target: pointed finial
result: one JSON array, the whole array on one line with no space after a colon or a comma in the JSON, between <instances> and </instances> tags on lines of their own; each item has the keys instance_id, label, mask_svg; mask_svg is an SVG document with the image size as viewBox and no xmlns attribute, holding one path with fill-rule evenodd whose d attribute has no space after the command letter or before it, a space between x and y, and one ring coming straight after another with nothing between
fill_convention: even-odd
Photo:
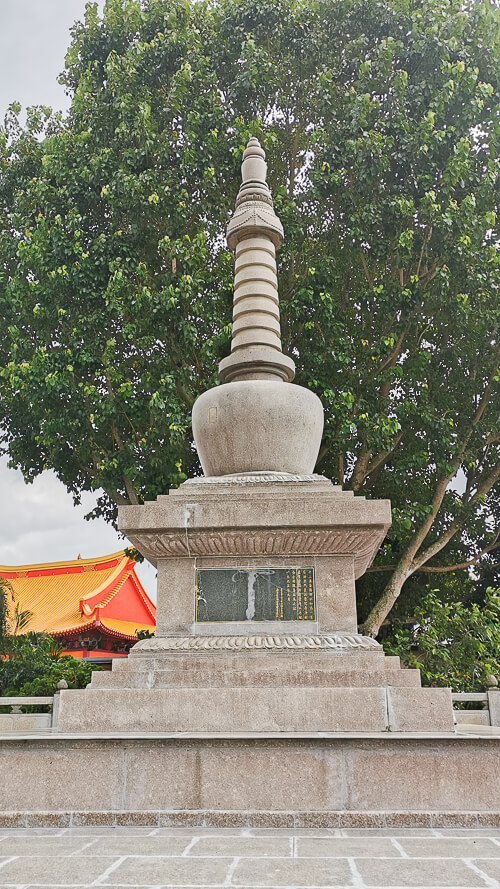
<instances>
[{"instance_id":1,"label":"pointed finial","mask_svg":"<svg viewBox=\"0 0 500 889\"><path fill-rule=\"evenodd\" d=\"M219 375L222 383L247 379L279 379L291 383L295 374L294 361L282 354L278 291L275 256L283 241L283 227L274 210L272 197L266 181L267 169L264 151L256 137L251 137L243 154L242 181L236 202L235 212L227 227L227 241L236 254L231 354L219 364Z\"/></svg>"},{"instance_id":2,"label":"pointed finial","mask_svg":"<svg viewBox=\"0 0 500 889\"><path fill-rule=\"evenodd\" d=\"M284 235L281 223L274 211L272 197L266 180L267 174L267 165L265 159L265 153L257 138L253 137L248 141L244 154L241 168L242 176L242 183L236 201L235 212L227 227L227 238L229 246L234 250L241 239L252 235L252 229L263 231L270 237L277 250L281 247Z\"/></svg>"},{"instance_id":3,"label":"pointed finial","mask_svg":"<svg viewBox=\"0 0 500 889\"><path fill-rule=\"evenodd\" d=\"M267 175L267 165L265 159L265 153L256 137L252 137L248 142L245 150L243 154L243 160L241 168L242 178L242 182L236 203L236 208L246 199L259 198L272 205L272 199L270 191L266 181Z\"/></svg>"}]
</instances>

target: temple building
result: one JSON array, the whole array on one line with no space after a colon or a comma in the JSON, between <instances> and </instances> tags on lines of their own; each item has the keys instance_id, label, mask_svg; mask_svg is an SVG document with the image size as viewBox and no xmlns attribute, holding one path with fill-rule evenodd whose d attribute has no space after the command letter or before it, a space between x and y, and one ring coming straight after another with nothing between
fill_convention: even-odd
<instances>
[{"instance_id":1,"label":"temple building","mask_svg":"<svg viewBox=\"0 0 500 889\"><path fill-rule=\"evenodd\" d=\"M20 611L29 611L32 615L26 627L19 632L46 632L55 637L64 648L64 653L79 658L88 658L103 663L115 657L126 656L130 648L137 640L137 633L141 631L155 632L156 609L143 587L135 571L135 563L123 550L110 555L89 559L77 558L76 560L14 567L0 566L0 576L10 581Z\"/></svg>"}]
</instances>

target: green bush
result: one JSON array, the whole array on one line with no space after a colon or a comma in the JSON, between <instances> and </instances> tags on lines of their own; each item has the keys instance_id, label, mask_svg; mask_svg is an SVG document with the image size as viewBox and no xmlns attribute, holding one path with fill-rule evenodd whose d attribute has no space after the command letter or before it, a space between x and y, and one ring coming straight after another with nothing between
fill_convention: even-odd
<instances>
[{"instance_id":1,"label":"green bush","mask_svg":"<svg viewBox=\"0 0 500 889\"><path fill-rule=\"evenodd\" d=\"M99 668L83 660L78 660L68 655L61 656L57 642L49 635L41 633L30 633L23 636L11 637L4 641L4 657L0 662L0 695L9 696L34 696L55 694L60 680L65 680L69 688L84 688L90 681L92 671Z\"/></svg>"},{"instance_id":2,"label":"green bush","mask_svg":"<svg viewBox=\"0 0 500 889\"><path fill-rule=\"evenodd\" d=\"M434 591L430 592L415 610L413 625L394 629L393 634L383 642L386 653L400 656L405 666L421 670L423 684L430 686L450 686L452 690L465 692L484 691L488 677L492 674L500 679L500 590L487 589L484 606L459 602L443 602Z\"/></svg>"},{"instance_id":3,"label":"green bush","mask_svg":"<svg viewBox=\"0 0 500 889\"><path fill-rule=\"evenodd\" d=\"M31 612L19 610L19 604L15 602L12 586L8 581L0 577L0 696L42 696L55 694L60 680L65 680L69 688L84 688L90 681L92 670L101 668L94 666L83 660L78 660L68 655L62 655L62 650L56 639L46 633L27 633L18 635L18 631L28 625L31 617Z\"/></svg>"}]
</instances>

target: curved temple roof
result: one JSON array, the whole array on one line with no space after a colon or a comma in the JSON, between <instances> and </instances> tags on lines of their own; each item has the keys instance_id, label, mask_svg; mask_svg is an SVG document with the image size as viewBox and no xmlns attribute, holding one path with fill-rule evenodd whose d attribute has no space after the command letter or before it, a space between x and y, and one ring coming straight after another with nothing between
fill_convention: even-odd
<instances>
[{"instance_id":1,"label":"curved temple roof","mask_svg":"<svg viewBox=\"0 0 500 889\"><path fill-rule=\"evenodd\" d=\"M125 552L121 551L103 557L42 564L16 566L0 566L0 576L10 581L14 591L15 599L20 609L30 611L34 614L23 632L47 632L55 636L68 635L98 627L108 634L134 641L137 631L144 630L155 631L156 609L143 587L135 572L135 562L127 556Z\"/></svg>"}]
</instances>

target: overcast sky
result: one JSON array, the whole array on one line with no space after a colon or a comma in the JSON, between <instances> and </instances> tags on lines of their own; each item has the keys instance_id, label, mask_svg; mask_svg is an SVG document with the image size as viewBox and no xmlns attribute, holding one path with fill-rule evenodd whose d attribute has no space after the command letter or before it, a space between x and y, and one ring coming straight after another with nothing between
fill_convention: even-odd
<instances>
[{"instance_id":1,"label":"overcast sky","mask_svg":"<svg viewBox=\"0 0 500 889\"><path fill-rule=\"evenodd\" d=\"M16 565L75 559L80 553L84 558L105 555L122 548L126 543L111 527L101 520L86 522L83 516L94 506L95 498L87 494L80 507L74 507L72 498L53 473L45 472L31 485L26 485L20 472L8 468L6 458L0 460L0 565ZM70 29L75 20L83 19L86 0L0 0L0 120L11 101L19 101L24 108L28 105L44 104L62 110L68 108L68 99L57 80L64 67L64 57L70 42ZM156 571L148 563L138 566L138 572L149 594L156 598Z\"/></svg>"}]
</instances>

